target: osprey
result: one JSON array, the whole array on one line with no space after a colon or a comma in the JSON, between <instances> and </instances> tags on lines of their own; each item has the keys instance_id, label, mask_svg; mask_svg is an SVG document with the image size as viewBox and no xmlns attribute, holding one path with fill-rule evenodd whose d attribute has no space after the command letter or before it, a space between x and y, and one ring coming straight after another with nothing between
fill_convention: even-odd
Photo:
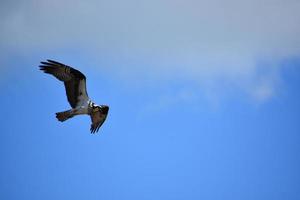
<instances>
[{"instance_id":1,"label":"osprey","mask_svg":"<svg viewBox=\"0 0 300 200\"><path fill-rule=\"evenodd\" d=\"M108 105L97 105L93 102L92 102L88 96L86 86L86 78L84 74L77 70L71 67L61 63L51 60L47 60L47 62L41 62L40 69L46 73L51 74L59 80L64 82L67 97L68 101L72 108L72 109L65 111L56 113L56 117L59 121L63 122L70 118L71 118L77 115L81 115L85 114L90 115L92 123L90 129L91 133L96 133L104 122L107 116L109 109Z\"/></svg>"}]
</instances>

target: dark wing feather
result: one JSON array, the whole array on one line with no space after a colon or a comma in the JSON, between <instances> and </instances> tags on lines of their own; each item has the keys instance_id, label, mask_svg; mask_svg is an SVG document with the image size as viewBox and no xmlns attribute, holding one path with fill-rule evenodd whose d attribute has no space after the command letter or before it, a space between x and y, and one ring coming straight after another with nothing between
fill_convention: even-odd
<instances>
[{"instance_id":1,"label":"dark wing feather","mask_svg":"<svg viewBox=\"0 0 300 200\"><path fill-rule=\"evenodd\" d=\"M102 125L106 119L108 112L108 106L103 107L105 108L99 108L101 109L95 112L93 112L90 114L92 123L90 129L91 133L95 133L99 131L99 129Z\"/></svg>"},{"instance_id":2,"label":"dark wing feather","mask_svg":"<svg viewBox=\"0 0 300 200\"><path fill-rule=\"evenodd\" d=\"M41 62L40 69L46 73L51 74L57 78L59 80L64 82L67 97L70 104L72 108L75 108L79 100L79 96L84 96L82 97L88 99L88 96L86 88L86 78L84 74L77 70L71 67L53 60L47 60L47 62Z\"/></svg>"}]
</instances>

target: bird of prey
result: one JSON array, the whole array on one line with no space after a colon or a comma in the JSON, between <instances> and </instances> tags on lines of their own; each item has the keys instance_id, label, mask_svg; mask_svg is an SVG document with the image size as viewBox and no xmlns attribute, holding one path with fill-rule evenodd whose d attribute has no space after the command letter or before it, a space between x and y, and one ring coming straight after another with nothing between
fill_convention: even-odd
<instances>
[{"instance_id":1,"label":"bird of prey","mask_svg":"<svg viewBox=\"0 0 300 200\"><path fill-rule=\"evenodd\" d=\"M106 119L109 110L109 106L105 105L97 105L93 102L92 102L88 96L86 86L86 78L84 74L77 70L71 67L53 60L47 60L47 62L41 62L40 69L45 72L52 75L64 83L65 88L68 101L72 108L72 109L61 112L56 113L56 117L59 121L63 122L70 118L71 118L77 115L81 115L85 114L90 115L92 123L90 129L91 133L96 133L102 125Z\"/></svg>"}]
</instances>

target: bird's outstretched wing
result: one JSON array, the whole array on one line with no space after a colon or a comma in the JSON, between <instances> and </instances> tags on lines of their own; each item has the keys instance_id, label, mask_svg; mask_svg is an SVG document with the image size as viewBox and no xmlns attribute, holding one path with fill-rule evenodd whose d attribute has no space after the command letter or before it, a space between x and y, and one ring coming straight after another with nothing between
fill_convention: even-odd
<instances>
[{"instance_id":1,"label":"bird's outstretched wing","mask_svg":"<svg viewBox=\"0 0 300 200\"><path fill-rule=\"evenodd\" d=\"M107 106L103 107L99 107L97 108L90 114L92 123L90 129L91 133L95 133L98 132L99 128L100 128L106 119L108 112L109 107Z\"/></svg>"},{"instance_id":2,"label":"bird's outstretched wing","mask_svg":"<svg viewBox=\"0 0 300 200\"><path fill-rule=\"evenodd\" d=\"M86 78L84 74L77 70L71 67L61 63L51 60L47 60L47 62L41 62L40 69L46 73L51 74L57 78L58 80L63 81L65 86L67 98L72 108L75 108L78 102L82 100L87 100L89 99L86 88Z\"/></svg>"}]
</instances>

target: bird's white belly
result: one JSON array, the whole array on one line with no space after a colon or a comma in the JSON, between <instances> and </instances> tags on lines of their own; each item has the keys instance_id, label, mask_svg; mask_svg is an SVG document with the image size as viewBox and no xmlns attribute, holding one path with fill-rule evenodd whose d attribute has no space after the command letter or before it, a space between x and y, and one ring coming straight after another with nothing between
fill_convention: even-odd
<instances>
[{"instance_id":1,"label":"bird's white belly","mask_svg":"<svg viewBox=\"0 0 300 200\"><path fill-rule=\"evenodd\" d=\"M76 114L78 115L83 114L88 114L89 101L79 101L79 102L76 108L74 109Z\"/></svg>"},{"instance_id":2,"label":"bird's white belly","mask_svg":"<svg viewBox=\"0 0 300 200\"><path fill-rule=\"evenodd\" d=\"M88 114L88 107L86 106L87 107L81 106L77 107L74 109L74 114L79 115L84 114Z\"/></svg>"}]
</instances>

